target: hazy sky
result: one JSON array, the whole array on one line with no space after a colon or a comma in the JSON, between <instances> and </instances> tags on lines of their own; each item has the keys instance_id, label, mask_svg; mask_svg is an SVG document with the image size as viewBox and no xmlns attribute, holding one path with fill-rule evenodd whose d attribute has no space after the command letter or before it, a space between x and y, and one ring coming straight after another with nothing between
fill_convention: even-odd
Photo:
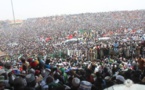
<instances>
[{"instance_id":1,"label":"hazy sky","mask_svg":"<svg viewBox=\"0 0 145 90\"><path fill-rule=\"evenodd\" d=\"M145 9L145 0L13 0L13 4L14 8L15 16L16 19L24 19L36 17L50 16L54 15L71 14L76 14L90 12L99 12L110 11L127 10L132 10ZM0 20L13 19L11 4L11 0L0 0Z\"/></svg>"}]
</instances>

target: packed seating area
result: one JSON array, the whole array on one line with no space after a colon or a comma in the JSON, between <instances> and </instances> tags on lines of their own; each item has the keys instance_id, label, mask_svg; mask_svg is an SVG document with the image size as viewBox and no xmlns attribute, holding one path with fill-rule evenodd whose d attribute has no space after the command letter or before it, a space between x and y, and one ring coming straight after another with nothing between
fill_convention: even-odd
<instances>
[{"instance_id":1,"label":"packed seating area","mask_svg":"<svg viewBox=\"0 0 145 90\"><path fill-rule=\"evenodd\" d=\"M10 90L116 90L116 88L114 85L124 85L131 88L134 85L138 84L138 88L145 88L145 23L145 10L137 10L135 11L124 11L112 12L92 13L88 13L72 15L53 16L49 17L35 18L31 18L18 23L12 23L9 21L0 21L0 86L0 90L4 90L4 88ZM128 81L131 85L126 84ZM124 90L118 88L117 90Z\"/></svg>"}]
</instances>

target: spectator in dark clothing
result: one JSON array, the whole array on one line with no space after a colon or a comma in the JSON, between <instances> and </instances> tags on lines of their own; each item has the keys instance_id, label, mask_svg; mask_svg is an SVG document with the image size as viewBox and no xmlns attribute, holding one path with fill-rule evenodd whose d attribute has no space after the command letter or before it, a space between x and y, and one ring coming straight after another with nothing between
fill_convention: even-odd
<instances>
[{"instance_id":1,"label":"spectator in dark clothing","mask_svg":"<svg viewBox=\"0 0 145 90\"><path fill-rule=\"evenodd\" d=\"M96 86L97 90L102 90L103 88L103 80L101 74L97 72L96 75L97 78L96 79L94 85Z\"/></svg>"},{"instance_id":2,"label":"spectator in dark clothing","mask_svg":"<svg viewBox=\"0 0 145 90\"><path fill-rule=\"evenodd\" d=\"M27 86L26 88L28 89L32 89L35 90L36 80L35 81L35 76L33 74L29 74L26 76Z\"/></svg>"},{"instance_id":3,"label":"spectator in dark clothing","mask_svg":"<svg viewBox=\"0 0 145 90\"><path fill-rule=\"evenodd\" d=\"M106 82L105 88L107 88L114 85L113 81L112 81L110 76L106 76L105 79L105 84Z\"/></svg>"},{"instance_id":4,"label":"spectator in dark clothing","mask_svg":"<svg viewBox=\"0 0 145 90\"><path fill-rule=\"evenodd\" d=\"M27 85L26 80L20 77L18 79L17 77L14 81L14 90L24 90L24 89L26 86Z\"/></svg>"}]
</instances>

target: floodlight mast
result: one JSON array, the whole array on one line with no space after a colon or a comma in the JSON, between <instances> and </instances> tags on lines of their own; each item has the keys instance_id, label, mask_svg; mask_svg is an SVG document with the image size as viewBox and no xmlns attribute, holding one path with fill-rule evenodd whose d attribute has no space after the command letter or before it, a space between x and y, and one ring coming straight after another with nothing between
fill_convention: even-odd
<instances>
[{"instance_id":1,"label":"floodlight mast","mask_svg":"<svg viewBox=\"0 0 145 90\"><path fill-rule=\"evenodd\" d=\"M13 4L13 0L11 0L11 7L12 9L13 21L15 25L15 16Z\"/></svg>"}]
</instances>

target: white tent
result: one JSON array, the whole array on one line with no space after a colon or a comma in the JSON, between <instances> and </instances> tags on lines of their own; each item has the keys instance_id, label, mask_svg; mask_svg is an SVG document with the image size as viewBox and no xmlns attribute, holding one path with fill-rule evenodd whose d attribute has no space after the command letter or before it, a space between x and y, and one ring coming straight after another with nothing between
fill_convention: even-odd
<instances>
[{"instance_id":1,"label":"white tent","mask_svg":"<svg viewBox=\"0 0 145 90\"><path fill-rule=\"evenodd\" d=\"M102 37L98 38L98 40L110 40L112 38L108 37Z\"/></svg>"},{"instance_id":2,"label":"white tent","mask_svg":"<svg viewBox=\"0 0 145 90\"><path fill-rule=\"evenodd\" d=\"M62 42L64 44L71 43L79 41L79 42L83 40L83 38L71 38L73 39L64 40L66 41Z\"/></svg>"}]
</instances>

